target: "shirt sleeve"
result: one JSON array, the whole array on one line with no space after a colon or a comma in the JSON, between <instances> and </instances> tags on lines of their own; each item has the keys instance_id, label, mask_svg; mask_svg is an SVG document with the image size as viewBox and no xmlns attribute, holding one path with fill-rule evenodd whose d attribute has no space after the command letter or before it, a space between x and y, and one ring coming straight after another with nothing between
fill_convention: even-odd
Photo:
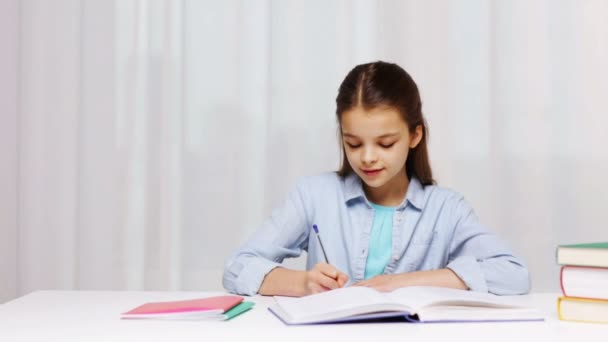
<instances>
[{"instance_id":1,"label":"shirt sleeve","mask_svg":"<svg viewBox=\"0 0 608 342\"><path fill-rule=\"evenodd\" d=\"M223 278L223 285L227 291L239 294L248 295L257 294L265 276L273 269L279 266L284 258L298 257L307 246L310 229L307 220L307 213L305 203L306 192L305 184L301 180L291 191L281 205L274 210L271 215L257 230L225 263Z\"/></svg>"},{"instance_id":2,"label":"shirt sleeve","mask_svg":"<svg viewBox=\"0 0 608 342\"><path fill-rule=\"evenodd\" d=\"M525 294L529 292L530 288L529 272L521 259L517 258L499 238L479 223L478 219L470 205L461 196L456 202L453 213L453 218L456 223L453 238L450 246L448 268L455 272L472 291L487 292L499 295L510 295Z\"/></svg>"}]
</instances>

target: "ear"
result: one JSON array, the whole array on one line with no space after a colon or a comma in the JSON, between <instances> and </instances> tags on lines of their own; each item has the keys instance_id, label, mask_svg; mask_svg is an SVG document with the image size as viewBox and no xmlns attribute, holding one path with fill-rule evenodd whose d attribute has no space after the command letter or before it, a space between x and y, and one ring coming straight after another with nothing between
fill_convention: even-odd
<instances>
[{"instance_id":1,"label":"ear","mask_svg":"<svg viewBox=\"0 0 608 342\"><path fill-rule=\"evenodd\" d=\"M419 144L423 137L424 133L422 125L417 125L410 139L410 142L409 147L412 149L416 147Z\"/></svg>"}]
</instances>

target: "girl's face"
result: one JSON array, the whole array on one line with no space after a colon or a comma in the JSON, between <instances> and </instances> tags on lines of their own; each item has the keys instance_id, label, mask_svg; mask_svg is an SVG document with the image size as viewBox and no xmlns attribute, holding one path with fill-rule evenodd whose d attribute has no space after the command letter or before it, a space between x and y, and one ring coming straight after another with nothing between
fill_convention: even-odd
<instances>
[{"instance_id":1,"label":"girl's face","mask_svg":"<svg viewBox=\"0 0 608 342\"><path fill-rule=\"evenodd\" d=\"M366 185L372 188L380 188L386 185L391 181L403 181L406 175L404 169L409 149L416 147L422 137L422 126L416 127L414 134L410 134L408 126L396 109L384 106L366 110L358 106L342 114L341 119L342 137L346 156L355 173L363 180Z\"/></svg>"}]
</instances>

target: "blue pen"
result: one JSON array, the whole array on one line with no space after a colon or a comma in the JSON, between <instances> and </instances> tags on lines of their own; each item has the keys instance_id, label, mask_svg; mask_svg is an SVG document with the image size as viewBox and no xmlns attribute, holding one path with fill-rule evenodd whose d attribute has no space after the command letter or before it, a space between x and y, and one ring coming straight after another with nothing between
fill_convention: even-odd
<instances>
[{"instance_id":1,"label":"blue pen","mask_svg":"<svg viewBox=\"0 0 608 342\"><path fill-rule=\"evenodd\" d=\"M328 265L329 263L329 262L325 251L319 234L318 228L316 224L312 224L314 225L312 227L315 232L319 243L326 262Z\"/></svg>"}]
</instances>

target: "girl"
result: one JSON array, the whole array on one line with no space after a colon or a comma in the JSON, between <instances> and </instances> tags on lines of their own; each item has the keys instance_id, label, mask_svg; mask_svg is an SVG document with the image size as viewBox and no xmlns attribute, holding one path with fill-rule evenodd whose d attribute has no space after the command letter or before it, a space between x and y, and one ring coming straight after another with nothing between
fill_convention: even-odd
<instances>
[{"instance_id":1,"label":"girl","mask_svg":"<svg viewBox=\"0 0 608 342\"><path fill-rule=\"evenodd\" d=\"M529 291L529 275L525 266L497 237L479 223L471 207L460 194L434 185L427 150L427 128L421 109L421 100L417 86L408 73L395 64L377 62L356 66L346 77L339 88L336 111L343 154L340 171L302 179L292 190L285 201L244 245L226 262L223 280L224 287L231 292L248 295L259 294L266 295L303 296L349 285L373 287L381 291L390 291L401 287L419 285L448 287L505 295L524 294ZM285 257L298 257L304 249L307 253L307 271L289 270L280 264ZM319 240L312 228L314 224L318 230Z\"/></svg>"}]
</instances>

